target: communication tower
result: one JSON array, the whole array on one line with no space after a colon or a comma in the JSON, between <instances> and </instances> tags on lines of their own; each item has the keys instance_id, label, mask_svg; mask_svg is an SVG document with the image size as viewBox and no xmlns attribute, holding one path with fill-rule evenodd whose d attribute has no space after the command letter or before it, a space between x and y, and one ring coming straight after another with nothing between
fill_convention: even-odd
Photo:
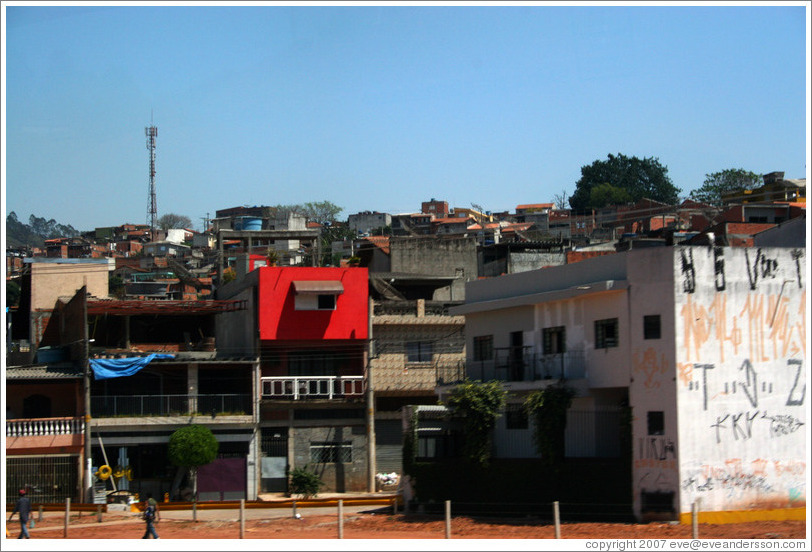
<instances>
[{"instance_id":1,"label":"communication tower","mask_svg":"<svg viewBox=\"0 0 812 552\"><path fill-rule=\"evenodd\" d=\"M157 214L157 206L155 186L155 140L158 134L156 126L151 125L145 129L147 140L146 146L149 152L149 195L148 202L147 223L150 228L150 239L155 239L155 229Z\"/></svg>"}]
</instances>

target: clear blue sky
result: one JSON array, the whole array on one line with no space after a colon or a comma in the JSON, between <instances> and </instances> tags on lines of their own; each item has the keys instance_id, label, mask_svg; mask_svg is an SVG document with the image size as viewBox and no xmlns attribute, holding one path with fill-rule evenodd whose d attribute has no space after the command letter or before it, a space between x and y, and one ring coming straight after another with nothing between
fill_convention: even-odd
<instances>
[{"instance_id":1,"label":"clear blue sky","mask_svg":"<svg viewBox=\"0 0 812 552\"><path fill-rule=\"evenodd\" d=\"M380 5L288 7L256 4L246 7L99 5L54 7L4 2L5 209L26 222L31 214L83 229L148 221L148 155L144 127L157 125L156 181L158 216L172 212L190 217L196 228L217 210L242 205L276 205L328 200L344 208L339 218L364 210L398 213L419 211L421 202L436 198L460 208L476 203L492 211L513 211L518 204L551 202L556 194L573 192L582 167L611 154L658 158L683 196L702 185L705 174L738 167L760 173L783 170L787 178L805 178L809 156L808 41L809 3L755 6L590 6Z\"/></svg>"}]
</instances>

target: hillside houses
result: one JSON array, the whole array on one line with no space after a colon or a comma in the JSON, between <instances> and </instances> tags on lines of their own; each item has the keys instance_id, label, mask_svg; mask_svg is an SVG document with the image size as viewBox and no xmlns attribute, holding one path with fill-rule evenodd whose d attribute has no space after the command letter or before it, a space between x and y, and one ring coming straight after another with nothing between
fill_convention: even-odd
<instances>
[{"instance_id":1,"label":"hillside houses","mask_svg":"<svg viewBox=\"0 0 812 552\"><path fill-rule=\"evenodd\" d=\"M774 259L779 268L756 277L772 305L797 306L774 282L789 280L805 289L791 263L804 257L805 196L797 187L791 202L760 199L718 208L687 201L676 207L648 201L578 214L545 203L520 205L511 214L456 208L433 198L416 213L362 212L347 219L357 237L325 254L325 224L261 206L221 209L205 232L171 231L151 242L143 226L126 224L73 239L51 240L43 250L7 252L6 275L20 283L21 301L8 315L7 342L7 473L12 491L45 464L57 466L48 501L90 501L107 484L94 475L106 461L132 470L121 488L179 499L189 498L188 480L166 461L166 442L173 431L192 420L211 428L221 445L221 455L202 477L200 500L250 499L288 489L287 473L296 467L315 466L331 492L374 491L376 472L402 472L403 410L414 405L435 408L438 399L463 378L497 379L511 385L513 409L524 392L553 380L563 360L568 378L579 388L578 409L611 409L624 400L659 416L635 418L634 511L641 517L654 514L682 518L699 491L688 482L724 463L723 452L706 459L698 446L686 445L697 431L713 446L702 423L724 414L721 402L687 426L684 400L698 408L699 364L712 357L719 374L736 377L731 343L685 342L685 332L702 330L672 316L695 299L728 298L729 305L748 300L746 275L757 259ZM497 428L496 456L534 457L528 431L503 425ZM617 443L586 439L571 428L569 446L573 456L617 452ZM797 436L778 443L766 442L769 460L797 460ZM739 503L710 492L705 503L716 512L762 503L743 492ZM685 457L651 459L650 436L671 440ZM659 342L648 342L643 317L659 315ZM684 258L693 258L695 294L685 292ZM48 441L25 434L35 422L61 438ZM712 269L723 258L727 291L706 288L720 277ZM796 489L793 477L770 474L775 489ZM800 356L772 355L769 366L794 366ZM798 320L782 307L779 320L788 332ZM101 369L136 370L131 374L105 378ZM746 321L728 308L726 316L744 330ZM763 395L764 407L777 412L777 399ZM226 482L215 476L218 469L236 475ZM781 412L804 424L801 412ZM639 313L638 302L659 309ZM633 382L622 379L632 371L639 374ZM779 507L798 508L799 498ZM493 335L490 349L480 338ZM566 328L555 340L551 329ZM689 363L695 377L683 377ZM754 463L746 450L738 458ZM566 347L552 352L553 341ZM619 348L606 344L620 337Z\"/></svg>"}]
</instances>

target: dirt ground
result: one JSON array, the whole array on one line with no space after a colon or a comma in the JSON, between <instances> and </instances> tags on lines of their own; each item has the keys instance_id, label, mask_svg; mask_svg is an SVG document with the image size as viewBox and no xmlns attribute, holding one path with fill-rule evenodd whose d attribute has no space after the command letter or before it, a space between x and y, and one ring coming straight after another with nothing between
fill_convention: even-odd
<instances>
[{"instance_id":1,"label":"dirt ground","mask_svg":"<svg viewBox=\"0 0 812 552\"><path fill-rule=\"evenodd\" d=\"M366 512L344 515L343 539L445 539L445 522L443 518L424 516ZM451 539L555 539L554 525L529 518L515 519L471 518L462 516L451 519ZM244 539L338 539L338 520L336 515L310 515L304 510L302 519L287 517L245 520ZM692 526L657 522L645 524L597 523L562 523L561 528L561 539L692 539ZM770 521L719 525L699 524L698 531L699 539L805 539L807 534L805 521ZM80 518L72 517L68 529L67 539L134 539L142 537L145 529L144 522L132 516L122 517L99 523L94 515L85 515ZM240 525L233 516L227 521L200 521L165 519L155 525L161 539L239 539ZM64 539L64 517L53 516L44 518L31 532L32 539ZM10 538L16 538L20 527L16 519L9 524Z\"/></svg>"}]
</instances>

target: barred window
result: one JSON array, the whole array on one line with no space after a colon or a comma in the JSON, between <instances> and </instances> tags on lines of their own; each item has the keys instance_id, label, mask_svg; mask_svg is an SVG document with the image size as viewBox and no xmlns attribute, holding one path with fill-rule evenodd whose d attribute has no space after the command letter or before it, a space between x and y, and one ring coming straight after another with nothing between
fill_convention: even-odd
<instances>
[{"instance_id":1,"label":"barred window","mask_svg":"<svg viewBox=\"0 0 812 552\"><path fill-rule=\"evenodd\" d=\"M493 335L487 335L485 336L475 336L473 341L474 349L474 360L477 361L493 360Z\"/></svg>"},{"instance_id":2,"label":"barred window","mask_svg":"<svg viewBox=\"0 0 812 552\"><path fill-rule=\"evenodd\" d=\"M566 351L566 334L564 326L560 326L556 327L551 327L542 329L543 345L543 354L559 354Z\"/></svg>"},{"instance_id":3,"label":"barred window","mask_svg":"<svg viewBox=\"0 0 812 552\"><path fill-rule=\"evenodd\" d=\"M407 361L410 363L429 363L432 361L433 351L433 344L430 342L407 342L406 347Z\"/></svg>"},{"instance_id":4,"label":"barred window","mask_svg":"<svg viewBox=\"0 0 812 552\"><path fill-rule=\"evenodd\" d=\"M346 441L344 442L311 442L310 449L310 457L312 462L317 463L352 463L352 442Z\"/></svg>"},{"instance_id":5,"label":"barred window","mask_svg":"<svg viewBox=\"0 0 812 552\"><path fill-rule=\"evenodd\" d=\"M597 320L594 322L595 332L595 348L598 349L604 348L617 347L619 338L618 333L618 318L613 318L611 319Z\"/></svg>"}]
</instances>

